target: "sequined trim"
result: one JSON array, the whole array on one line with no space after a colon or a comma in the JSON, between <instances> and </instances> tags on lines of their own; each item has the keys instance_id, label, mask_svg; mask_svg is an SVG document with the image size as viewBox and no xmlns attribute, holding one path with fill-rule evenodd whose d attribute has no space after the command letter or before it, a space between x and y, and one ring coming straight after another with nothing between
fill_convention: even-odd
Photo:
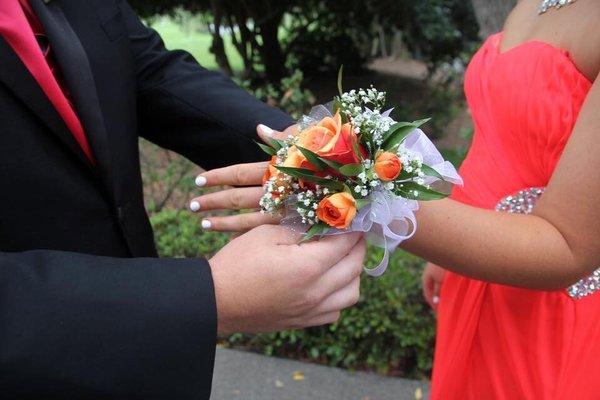
<instances>
[{"instance_id":1,"label":"sequined trim","mask_svg":"<svg viewBox=\"0 0 600 400\"><path fill-rule=\"evenodd\" d=\"M496 209L498 211L511 213L526 214L531 213L536 202L543 193L545 189L541 188L529 188L518 192L517 194L508 196L503 199L497 204Z\"/></svg>"},{"instance_id":2,"label":"sequined trim","mask_svg":"<svg viewBox=\"0 0 600 400\"><path fill-rule=\"evenodd\" d=\"M537 200L541 197L544 192L544 188L531 188L522 190L515 194L503 198L496 206L496 211L521 214L527 214L531 213ZM588 277L582 279L567 289L566 291L569 296L574 299L581 299L590 295L600 290L600 269L597 269L593 274Z\"/></svg>"},{"instance_id":3,"label":"sequined trim","mask_svg":"<svg viewBox=\"0 0 600 400\"><path fill-rule=\"evenodd\" d=\"M538 8L538 14L542 14L546 12L551 8L553 7L557 9L559 9L567 5L571 4L575 2L575 0L543 0Z\"/></svg>"}]
</instances>

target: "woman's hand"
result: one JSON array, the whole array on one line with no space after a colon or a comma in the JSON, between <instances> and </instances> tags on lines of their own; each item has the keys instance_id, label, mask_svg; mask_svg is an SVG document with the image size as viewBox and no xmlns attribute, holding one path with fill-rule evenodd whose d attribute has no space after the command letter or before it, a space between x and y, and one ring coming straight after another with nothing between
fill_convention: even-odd
<instances>
[{"instance_id":1,"label":"woman's hand","mask_svg":"<svg viewBox=\"0 0 600 400\"><path fill-rule=\"evenodd\" d=\"M199 175L196 179L196 185L200 187L241 186L241 188L233 188L225 189L195 198L190 203L190 211L197 212L227 210L253 210L252 212L220 217L210 217L203 219L202 224L203 229L208 230L230 232L246 232L258 226L266 224L278 224L281 218L276 216L258 213L260 199L264 193L262 186L262 179L268 164L267 162L256 163L240 164L209 171ZM271 138L282 139L294 134L297 128L296 124L290 127L283 132L277 132L263 125L258 125L257 131L262 140L266 142Z\"/></svg>"},{"instance_id":2,"label":"woman's hand","mask_svg":"<svg viewBox=\"0 0 600 400\"><path fill-rule=\"evenodd\" d=\"M424 298L433 310L437 311L440 298L440 290L446 271L440 267L432 263L428 263L422 275L422 289Z\"/></svg>"}]
</instances>

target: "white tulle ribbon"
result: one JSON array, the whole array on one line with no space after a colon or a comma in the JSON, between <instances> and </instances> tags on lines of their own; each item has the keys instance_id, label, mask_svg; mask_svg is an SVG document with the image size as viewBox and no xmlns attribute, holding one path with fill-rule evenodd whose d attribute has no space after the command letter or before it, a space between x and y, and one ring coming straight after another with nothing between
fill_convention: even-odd
<instances>
[{"instance_id":1,"label":"white tulle ribbon","mask_svg":"<svg viewBox=\"0 0 600 400\"><path fill-rule=\"evenodd\" d=\"M370 268L365 267L365 272L373 277L381 276L388 267L390 255L402 242L412 237L417 230L417 221L414 213L419 207L418 202L393 195L389 192L384 190L376 190L369 196L370 203L359 210L350 227L345 230L330 230L324 235L340 234L352 232L365 232L370 243L384 249L384 257L376 267Z\"/></svg>"},{"instance_id":2,"label":"white tulle ribbon","mask_svg":"<svg viewBox=\"0 0 600 400\"><path fill-rule=\"evenodd\" d=\"M446 161L430 139L425 134L421 129L416 129L408 135L400 146L400 151L406 151L416 156L424 164L431 167L443 177L445 181L457 185L462 185L463 181L453 165L448 161ZM430 184L438 180L436 177L425 177L426 184Z\"/></svg>"}]
</instances>

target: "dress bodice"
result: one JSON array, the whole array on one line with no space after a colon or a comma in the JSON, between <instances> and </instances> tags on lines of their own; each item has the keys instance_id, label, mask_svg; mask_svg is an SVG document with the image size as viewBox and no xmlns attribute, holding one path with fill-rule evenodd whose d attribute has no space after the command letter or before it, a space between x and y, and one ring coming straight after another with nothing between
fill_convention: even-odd
<instances>
[{"instance_id":1,"label":"dress bodice","mask_svg":"<svg viewBox=\"0 0 600 400\"><path fill-rule=\"evenodd\" d=\"M546 186L551 176L575 124L580 110L592 84L577 68L568 52L546 43L538 41L529 41L504 52L499 51L503 35L499 33L490 37L474 57L468 68L465 79L465 92L475 127L473 145L460 171L466 185L456 190L454 197L472 205L488 208L493 208L501 198L525 188Z\"/></svg>"}]
</instances>

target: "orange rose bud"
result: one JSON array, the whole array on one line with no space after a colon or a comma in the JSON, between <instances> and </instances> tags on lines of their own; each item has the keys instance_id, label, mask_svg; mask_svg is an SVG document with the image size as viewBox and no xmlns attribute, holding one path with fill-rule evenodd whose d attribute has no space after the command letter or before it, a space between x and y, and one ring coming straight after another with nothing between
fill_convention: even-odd
<instances>
[{"instance_id":1,"label":"orange rose bud","mask_svg":"<svg viewBox=\"0 0 600 400\"><path fill-rule=\"evenodd\" d=\"M264 186L266 182L270 179L275 176L279 176L280 172L276 167L277 156L273 156L270 161L266 170L263 176L262 182L263 186Z\"/></svg>"},{"instance_id":2,"label":"orange rose bud","mask_svg":"<svg viewBox=\"0 0 600 400\"><path fill-rule=\"evenodd\" d=\"M402 165L400 160L398 156L390 152L382 152L376 159L374 167L376 173L379 178L383 181L392 181L398 177L402 169Z\"/></svg>"},{"instance_id":3,"label":"orange rose bud","mask_svg":"<svg viewBox=\"0 0 600 400\"><path fill-rule=\"evenodd\" d=\"M349 227L357 213L356 202L352 195L346 192L342 192L326 197L319 203L317 211L317 217L328 225L338 229L345 229Z\"/></svg>"}]
</instances>

